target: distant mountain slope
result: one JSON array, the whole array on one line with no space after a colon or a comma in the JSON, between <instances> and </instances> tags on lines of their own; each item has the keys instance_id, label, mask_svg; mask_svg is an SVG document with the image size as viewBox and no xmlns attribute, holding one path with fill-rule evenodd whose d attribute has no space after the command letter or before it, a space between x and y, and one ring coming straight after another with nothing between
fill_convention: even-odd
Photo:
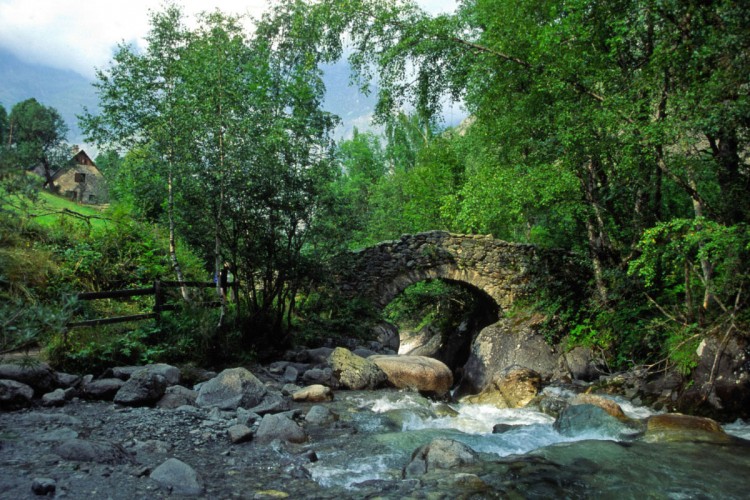
<instances>
[{"instance_id":1,"label":"distant mountain slope","mask_svg":"<svg viewBox=\"0 0 750 500\"><path fill-rule=\"evenodd\" d=\"M97 109L98 102L90 81L77 73L23 62L7 51L0 50L0 101L9 113L14 104L33 97L43 105L53 107L59 111L69 128L68 142L78 144L83 142L82 134L78 127L76 115L82 114L84 106L93 111Z\"/></svg>"},{"instance_id":2,"label":"distant mountain slope","mask_svg":"<svg viewBox=\"0 0 750 500\"><path fill-rule=\"evenodd\" d=\"M59 111L69 128L68 143L83 145L83 137L77 122L77 115L82 114L84 107L94 112L98 109L98 100L91 81L77 73L24 62L5 50L0 49L0 102L9 113L14 104L33 97L46 106L51 106ZM340 117L341 123L335 134L337 138L349 138L354 127L364 131L371 128L370 120L375 106L375 91L368 96L362 95L355 86L349 85L350 71L347 61L340 61L323 67L325 85L327 90L324 102L324 108ZM447 117L447 125L456 125L463 116L451 121L451 117Z\"/></svg>"},{"instance_id":3,"label":"distant mountain slope","mask_svg":"<svg viewBox=\"0 0 750 500\"><path fill-rule=\"evenodd\" d=\"M24 62L5 50L0 49L0 102L9 113L13 105L26 99L33 97L46 106L51 106L59 111L69 128L68 142L80 144L84 141L75 116L82 113L85 106L92 111L98 110L98 101L91 81L77 73ZM341 118L342 123L335 134L340 137L349 135L355 126L362 129L368 128L375 101L374 96L363 96L355 87L349 86L349 67L344 61L324 67L324 80L327 90L324 107Z\"/></svg>"},{"instance_id":4,"label":"distant mountain slope","mask_svg":"<svg viewBox=\"0 0 750 500\"><path fill-rule=\"evenodd\" d=\"M323 66L323 78L326 88L326 94L323 107L341 118L341 123L336 132L336 137L349 137L355 126L360 130L366 130L372 127L370 123L376 102L375 90L368 96L361 94L357 88L349 84L351 73L347 61L340 61L336 63Z\"/></svg>"}]
</instances>

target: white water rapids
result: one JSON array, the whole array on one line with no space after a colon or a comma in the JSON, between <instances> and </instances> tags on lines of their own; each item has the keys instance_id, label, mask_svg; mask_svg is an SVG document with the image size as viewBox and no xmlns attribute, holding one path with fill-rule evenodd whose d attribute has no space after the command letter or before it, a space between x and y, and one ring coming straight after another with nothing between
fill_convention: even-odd
<instances>
[{"instance_id":1,"label":"white water rapids","mask_svg":"<svg viewBox=\"0 0 750 500\"><path fill-rule=\"evenodd\" d=\"M448 404L429 401L417 394L405 392L361 392L352 394L338 393L337 397L345 410L339 409L341 420L349 422L356 427L358 433L333 448L316 450L320 460L307 466L313 479L323 487L340 486L351 488L356 484L371 480L394 480L400 478L401 471L415 449L441 436L462 442L481 454L495 458L525 454L554 444L588 440L618 440L617 436L594 431L572 436L562 435L553 428L555 418L534 409L499 409L491 405L477 404ZM620 405L627 416L636 419L642 419L656 413L647 407L637 406L622 398L612 398ZM725 426L726 432L750 440L750 424L738 422ZM569 396L573 394L557 388L546 388L546 393L555 396ZM506 424L512 427L502 433L492 434L495 424Z\"/></svg>"}]
</instances>

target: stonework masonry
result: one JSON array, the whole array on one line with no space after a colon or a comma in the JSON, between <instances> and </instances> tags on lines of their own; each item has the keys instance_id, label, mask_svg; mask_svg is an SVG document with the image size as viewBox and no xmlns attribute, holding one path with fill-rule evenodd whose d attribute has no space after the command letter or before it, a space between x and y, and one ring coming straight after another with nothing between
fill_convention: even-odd
<instances>
[{"instance_id":1,"label":"stonework masonry","mask_svg":"<svg viewBox=\"0 0 750 500\"><path fill-rule=\"evenodd\" d=\"M534 299L545 288L563 293L583 294L590 274L582 259L574 254L558 249L544 249L531 245L511 243L495 239L491 236L454 234L443 231L432 231L410 235L404 235L399 240L382 242L374 246L339 256L337 280L339 289L344 296L368 298L376 307L384 307L398 294L410 285L424 280L439 279L467 284L487 294L503 310L507 310L520 298Z\"/></svg>"}]
</instances>

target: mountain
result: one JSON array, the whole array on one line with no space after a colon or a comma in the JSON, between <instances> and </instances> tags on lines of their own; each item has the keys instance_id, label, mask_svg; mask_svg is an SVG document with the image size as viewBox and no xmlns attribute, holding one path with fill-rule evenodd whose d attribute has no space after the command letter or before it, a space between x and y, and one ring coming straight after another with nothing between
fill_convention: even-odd
<instances>
[{"instance_id":1,"label":"mountain","mask_svg":"<svg viewBox=\"0 0 750 500\"><path fill-rule=\"evenodd\" d=\"M95 113L98 108L98 100L91 80L75 72L24 62L5 50L0 50L0 102L9 113L14 104L30 98L35 98L42 104L57 109L69 127L68 143L84 145L84 139L77 122L77 115L81 115L85 107ZM341 118L341 124L336 128L335 136L340 139L350 137L354 127L363 130L372 129L371 119L375 104L375 90L368 96L363 95L356 86L350 86L350 70L346 60L323 66L323 78L327 90L324 101L323 107ZM454 117L445 115L447 126L457 125L466 114Z\"/></svg>"},{"instance_id":2,"label":"mountain","mask_svg":"<svg viewBox=\"0 0 750 500\"><path fill-rule=\"evenodd\" d=\"M85 106L92 111L97 111L98 101L90 80L74 72L24 62L5 50L0 49L0 102L9 114L14 104L33 97L43 105L55 108L60 114L69 128L68 142L75 144L83 143L82 133L78 127L76 115L81 114Z\"/></svg>"},{"instance_id":3,"label":"mountain","mask_svg":"<svg viewBox=\"0 0 750 500\"><path fill-rule=\"evenodd\" d=\"M348 63L341 60L333 64L327 64L322 67L326 93L323 105L324 109L338 116L342 120L335 133L337 138L350 138L354 126L361 131L372 128L371 120L376 101L375 89L367 96L359 92L358 87L350 85L351 72Z\"/></svg>"}]
</instances>

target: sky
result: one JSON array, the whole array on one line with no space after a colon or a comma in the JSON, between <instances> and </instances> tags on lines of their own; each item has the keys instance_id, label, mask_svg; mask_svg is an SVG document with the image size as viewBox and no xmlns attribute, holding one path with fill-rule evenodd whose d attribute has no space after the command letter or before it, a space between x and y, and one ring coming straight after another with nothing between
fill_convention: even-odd
<instances>
[{"instance_id":1,"label":"sky","mask_svg":"<svg viewBox=\"0 0 750 500\"><path fill-rule=\"evenodd\" d=\"M161 0L0 0L0 46L25 62L74 71L92 80L96 69L106 67L117 44L123 42L141 45L148 30L149 10L159 10L162 5ZM268 0L183 0L178 2L188 16L193 17L200 12L218 8L227 13L259 17L269 4ZM456 7L456 0L416 0L421 7L432 13L451 11Z\"/></svg>"}]
</instances>

